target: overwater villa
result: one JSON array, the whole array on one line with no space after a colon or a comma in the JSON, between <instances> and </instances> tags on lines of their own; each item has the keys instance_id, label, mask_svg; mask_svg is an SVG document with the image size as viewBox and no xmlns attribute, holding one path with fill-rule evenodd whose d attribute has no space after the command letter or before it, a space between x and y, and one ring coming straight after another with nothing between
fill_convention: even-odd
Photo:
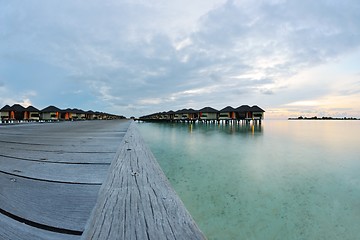
<instances>
[{"instance_id":1,"label":"overwater villa","mask_svg":"<svg viewBox=\"0 0 360 240\"><path fill-rule=\"evenodd\" d=\"M181 120L182 118L182 114L184 109L185 110L184 108L183 110L179 110L175 111L174 116L174 120Z\"/></svg>"},{"instance_id":2,"label":"overwater villa","mask_svg":"<svg viewBox=\"0 0 360 240\"><path fill-rule=\"evenodd\" d=\"M74 108L60 109L54 106L49 106L41 110L38 109L32 106L25 108L19 104L15 104L12 106L6 105L0 109L0 123L18 122L29 121L46 121L81 120L94 120L101 119L105 120L110 119L118 119L126 117L106 113L102 112L95 112L91 110L87 111L82 111L84 110Z\"/></svg>"},{"instance_id":3,"label":"overwater villa","mask_svg":"<svg viewBox=\"0 0 360 240\"><path fill-rule=\"evenodd\" d=\"M199 120L202 121L213 121L218 120L218 115L219 111L213 108L209 107L205 107L199 110Z\"/></svg>"},{"instance_id":4,"label":"overwater villa","mask_svg":"<svg viewBox=\"0 0 360 240\"><path fill-rule=\"evenodd\" d=\"M73 114L73 119L76 120L85 120L86 118L85 110L84 112L83 110L74 108L73 110L72 108Z\"/></svg>"},{"instance_id":5,"label":"overwater villa","mask_svg":"<svg viewBox=\"0 0 360 240\"><path fill-rule=\"evenodd\" d=\"M245 122L247 123L251 121L261 123L261 121L264 117L264 113L265 111L256 105L251 107L247 105L243 105L235 109L234 107L228 106L224 108L219 111L211 107L205 107L199 110L189 109L183 109L175 111L171 111L159 113L155 113L141 117L136 120L145 121L163 121L186 122L193 122L197 121L202 122L216 122L225 121L225 123L229 123L231 121L240 122Z\"/></svg>"},{"instance_id":6,"label":"overwater villa","mask_svg":"<svg viewBox=\"0 0 360 240\"><path fill-rule=\"evenodd\" d=\"M175 114L174 119L178 120L187 121L193 121L198 119L198 116L199 112L195 110L190 108L191 109L184 109L176 111Z\"/></svg>"},{"instance_id":7,"label":"overwater villa","mask_svg":"<svg viewBox=\"0 0 360 240\"><path fill-rule=\"evenodd\" d=\"M256 105L255 105L251 107L247 105L243 105L235 109L238 115L237 118L243 120L261 120L263 119L263 115L265 111Z\"/></svg>"},{"instance_id":8,"label":"overwater villa","mask_svg":"<svg viewBox=\"0 0 360 240\"><path fill-rule=\"evenodd\" d=\"M236 111L233 107L229 106L228 106L224 108L219 111L220 115L219 116L219 120L223 120L227 121L232 120L236 120Z\"/></svg>"},{"instance_id":9,"label":"overwater villa","mask_svg":"<svg viewBox=\"0 0 360 240\"><path fill-rule=\"evenodd\" d=\"M37 121L41 120L40 119L40 113L39 109L36 108L32 106L28 106L25 110L26 110L24 114L24 120Z\"/></svg>"},{"instance_id":10,"label":"overwater villa","mask_svg":"<svg viewBox=\"0 0 360 240\"><path fill-rule=\"evenodd\" d=\"M171 110L167 112L165 112L166 117L165 118L169 120L174 120L175 114L175 112Z\"/></svg>"},{"instance_id":11,"label":"overwater villa","mask_svg":"<svg viewBox=\"0 0 360 240\"><path fill-rule=\"evenodd\" d=\"M41 119L44 120L60 120L60 114L62 110L54 106L49 106L41 110Z\"/></svg>"},{"instance_id":12,"label":"overwater villa","mask_svg":"<svg viewBox=\"0 0 360 240\"><path fill-rule=\"evenodd\" d=\"M13 106L5 105L0 111L1 121L13 121L15 120L38 121L40 116L39 115L39 110L36 108L32 106L25 108L22 106L18 104L14 104Z\"/></svg>"},{"instance_id":13,"label":"overwater villa","mask_svg":"<svg viewBox=\"0 0 360 240\"><path fill-rule=\"evenodd\" d=\"M14 104L11 108L11 112L10 113L11 119L19 119L24 120L25 116L25 108L22 106L18 104Z\"/></svg>"},{"instance_id":14,"label":"overwater villa","mask_svg":"<svg viewBox=\"0 0 360 240\"><path fill-rule=\"evenodd\" d=\"M10 120L10 116L11 108L9 105L6 105L0 109L0 113L1 121L8 121Z\"/></svg>"},{"instance_id":15,"label":"overwater villa","mask_svg":"<svg viewBox=\"0 0 360 240\"><path fill-rule=\"evenodd\" d=\"M189 109L185 112L187 115L187 119L191 121L196 121L198 119L199 115L199 111L194 110L194 109L191 108Z\"/></svg>"},{"instance_id":16,"label":"overwater villa","mask_svg":"<svg viewBox=\"0 0 360 240\"><path fill-rule=\"evenodd\" d=\"M74 114L72 109L68 108L66 109L61 111L61 119L70 120L72 120L72 115Z\"/></svg>"},{"instance_id":17,"label":"overwater villa","mask_svg":"<svg viewBox=\"0 0 360 240\"><path fill-rule=\"evenodd\" d=\"M252 117L252 119L257 120L261 120L263 119L263 115L265 111L256 105L255 105L251 107Z\"/></svg>"},{"instance_id":18,"label":"overwater villa","mask_svg":"<svg viewBox=\"0 0 360 240\"><path fill-rule=\"evenodd\" d=\"M252 114L251 111L251 107L247 105L241 105L240 107L236 108L237 118L237 119L244 120L251 119Z\"/></svg>"},{"instance_id":19,"label":"overwater villa","mask_svg":"<svg viewBox=\"0 0 360 240\"><path fill-rule=\"evenodd\" d=\"M92 120L97 119L97 117L94 111L90 110L85 112L85 116L87 120Z\"/></svg>"}]
</instances>

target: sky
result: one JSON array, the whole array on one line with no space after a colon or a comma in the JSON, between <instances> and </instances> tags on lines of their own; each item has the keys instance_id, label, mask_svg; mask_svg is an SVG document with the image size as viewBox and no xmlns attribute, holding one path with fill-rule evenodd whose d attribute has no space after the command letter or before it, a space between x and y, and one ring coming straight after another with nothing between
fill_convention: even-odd
<instances>
[{"instance_id":1,"label":"sky","mask_svg":"<svg viewBox=\"0 0 360 240\"><path fill-rule=\"evenodd\" d=\"M219 110L227 106L258 105L266 111L265 118L281 119L289 117L306 116L360 117L360 0L304 0L300 1L272 0L77 0L0 0L0 105L20 103L24 106L32 105L40 109L53 105L62 108L78 108L136 117L152 113L187 108L199 109L208 105Z\"/></svg>"}]
</instances>

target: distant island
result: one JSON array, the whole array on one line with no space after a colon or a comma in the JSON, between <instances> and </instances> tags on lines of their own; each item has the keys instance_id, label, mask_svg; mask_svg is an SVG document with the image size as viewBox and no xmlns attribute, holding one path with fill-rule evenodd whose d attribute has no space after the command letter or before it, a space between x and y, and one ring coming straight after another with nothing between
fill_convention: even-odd
<instances>
[{"instance_id":1,"label":"distant island","mask_svg":"<svg viewBox=\"0 0 360 240\"><path fill-rule=\"evenodd\" d=\"M335 117L316 117L318 116L310 117L306 117L300 116L296 118L288 118L288 120L360 120L360 119L352 117L345 117L341 118Z\"/></svg>"}]
</instances>

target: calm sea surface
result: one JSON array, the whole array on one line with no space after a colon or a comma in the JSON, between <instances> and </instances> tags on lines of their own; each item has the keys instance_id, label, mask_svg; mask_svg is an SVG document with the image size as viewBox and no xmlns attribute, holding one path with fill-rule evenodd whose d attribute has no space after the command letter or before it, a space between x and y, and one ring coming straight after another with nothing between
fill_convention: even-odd
<instances>
[{"instance_id":1,"label":"calm sea surface","mask_svg":"<svg viewBox=\"0 0 360 240\"><path fill-rule=\"evenodd\" d=\"M153 123L138 123L137 125L145 140L149 145L171 183L201 229L209 239L342 239L359 239L360 233L360 121L277 121L265 120L261 126L243 125L192 124L180 123L175 124Z\"/></svg>"}]
</instances>

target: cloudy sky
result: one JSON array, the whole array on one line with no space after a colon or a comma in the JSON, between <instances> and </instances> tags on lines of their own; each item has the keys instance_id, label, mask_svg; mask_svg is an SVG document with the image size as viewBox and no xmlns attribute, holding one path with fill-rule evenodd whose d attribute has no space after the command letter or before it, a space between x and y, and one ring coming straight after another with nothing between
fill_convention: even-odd
<instances>
[{"instance_id":1,"label":"cloudy sky","mask_svg":"<svg viewBox=\"0 0 360 240\"><path fill-rule=\"evenodd\" d=\"M266 118L284 118L301 115L310 116L349 116L360 117L360 0L303 0L299 1L273 0L64 0L0 0L0 106L17 103L34 106L41 109L49 105L54 105L62 108L73 107L103 111L128 116L139 116L155 112L210 106L219 109L229 105L237 107L243 104L258 105L266 110Z\"/></svg>"}]
</instances>

